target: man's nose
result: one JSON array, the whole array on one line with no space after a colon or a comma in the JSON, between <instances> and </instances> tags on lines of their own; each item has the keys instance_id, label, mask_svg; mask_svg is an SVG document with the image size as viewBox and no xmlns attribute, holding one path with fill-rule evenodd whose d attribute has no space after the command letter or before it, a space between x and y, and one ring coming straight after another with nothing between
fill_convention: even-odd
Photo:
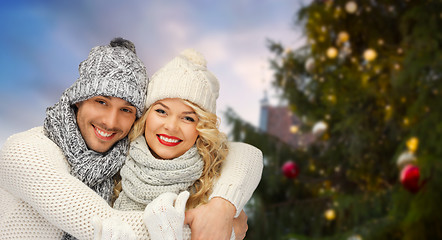
<instances>
[{"instance_id":1,"label":"man's nose","mask_svg":"<svg viewBox=\"0 0 442 240\"><path fill-rule=\"evenodd\" d=\"M114 129L116 129L118 124L118 119L119 111L116 109L111 109L107 111L106 112L104 117L103 115L103 123L105 127L109 130Z\"/></svg>"}]
</instances>

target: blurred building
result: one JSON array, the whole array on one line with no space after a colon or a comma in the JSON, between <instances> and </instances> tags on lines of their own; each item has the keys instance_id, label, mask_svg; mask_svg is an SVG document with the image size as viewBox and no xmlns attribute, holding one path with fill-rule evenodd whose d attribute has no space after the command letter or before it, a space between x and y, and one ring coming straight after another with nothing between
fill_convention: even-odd
<instances>
[{"instance_id":1,"label":"blurred building","mask_svg":"<svg viewBox=\"0 0 442 240\"><path fill-rule=\"evenodd\" d=\"M294 148L300 148L305 147L312 143L315 139L314 135L310 132L305 133L301 131L303 123L299 117L291 112L287 106L271 106L266 95L261 101L260 117L259 126L260 130L264 131L273 136L279 139L283 142L290 145Z\"/></svg>"}]
</instances>

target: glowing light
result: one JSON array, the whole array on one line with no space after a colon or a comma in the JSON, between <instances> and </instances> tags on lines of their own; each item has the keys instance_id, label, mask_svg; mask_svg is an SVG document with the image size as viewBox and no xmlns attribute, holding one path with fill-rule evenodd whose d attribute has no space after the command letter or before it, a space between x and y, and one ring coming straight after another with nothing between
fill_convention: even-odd
<instances>
[{"instance_id":1,"label":"glowing light","mask_svg":"<svg viewBox=\"0 0 442 240\"><path fill-rule=\"evenodd\" d=\"M356 3L354 1L350 1L346 3L345 8L347 12L351 14L355 13L358 7Z\"/></svg>"},{"instance_id":2,"label":"glowing light","mask_svg":"<svg viewBox=\"0 0 442 240\"><path fill-rule=\"evenodd\" d=\"M336 103L336 96L332 94L331 94L327 96L327 99L332 103Z\"/></svg>"},{"instance_id":3,"label":"glowing light","mask_svg":"<svg viewBox=\"0 0 442 240\"><path fill-rule=\"evenodd\" d=\"M372 60L376 59L377 55L377 52L374 50L372 49L369 49L365 50L363 55L365 60L370 61L374 61Z\"/></svg>"},{"instance_id":4,"label":"glowing light","mask_svg":"<svg viewBox=\"0 0 442 240\"><path fill-rule=\"evenodd\" d=\"M290 128L290 132L293 134L297 133L299 131L299 127L295 125L292 125Z\"/></svg>"},{"instance_id":5,"label":"glowing light","mask_svg":"<svg viewBox=\"0 0 442 240\"><path fill-rule=\"evenodd\" d=\"M335 47L331 47L329 48L328 49L326 53L327 57L329 57L331 59L337 58L335 57L338 55L338 51Z\"/></svg>"}]
</instances>

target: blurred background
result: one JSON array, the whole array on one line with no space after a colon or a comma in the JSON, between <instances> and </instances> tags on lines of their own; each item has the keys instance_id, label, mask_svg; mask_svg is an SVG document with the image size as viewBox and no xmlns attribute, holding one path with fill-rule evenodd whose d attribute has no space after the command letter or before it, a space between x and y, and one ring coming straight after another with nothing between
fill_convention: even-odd
<instances>
[{"instance_id":1,"label":"blurred background","mask_svg":"<svg viewBox=\"0 0 442 240\"><path fill-rule=\"evenodd\" d=\"M210 1L206 0L186 1L132 1L124 2L115 0L45 1L16 0L18 1L0 1L0 48L2 53L0 57L0 146L11 134L42 125L46 108L57 102L62 92L78 78L78 64L86 58L91 48L98 45L107 45L113 37L123 37L134 42L139 56L144 62L150 76L161 67L186 48L194 48L204 54L208 63L208 68L220 79L221 87L217 110L219 116L230 106L243 118L257 126L259 118L259 100L263 97L264 89L269 88L272 74L268 64L271 53L266 46L267 39L275 38L288 45L300 47L302 40L301 31L296 30L293 21L296 10L302 6L303 1L280 0L276 2L270 0ZM227 126L223 123L222 128L227 131Z\"/></svg>"},{"instance_id":2,"label":"blurred background","mask_svg":"<svg viewBox=\"0 0 442 240\"><path fill-rule=\"evenodd\" d=\"M249 229L246 239L337 239L355 240L376 239L442 239L442 98L442 0L385 0L241 1L211 2L153 1L123 5L114 1L94 1L27 3L20 1L2 5L0 17L2 30L0 125L2 142L12 133L41 125L46 107L56 102L61 92L77 78L77 64L86 57L91 47L107 43L113 36L121 36L134 41L141 59L145 62L150 74L186 47L194 47L206 55L209 67L222 82L218 111L230 139L249 143L263 150L265 165L261 182L246 209L249 219Z\"/></svg>"}]
</instances>

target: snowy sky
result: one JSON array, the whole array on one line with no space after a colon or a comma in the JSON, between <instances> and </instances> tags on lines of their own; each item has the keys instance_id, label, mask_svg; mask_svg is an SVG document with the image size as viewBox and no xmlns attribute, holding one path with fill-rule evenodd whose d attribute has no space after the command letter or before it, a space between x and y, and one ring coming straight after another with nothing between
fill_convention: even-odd
<instances>
[{"instance_id":1,"label":"snowy sky","mask_svg":"<svg viewBox=\"0 0 442 240\"><path fill-rule=\"evenodd\" d=\"M78 64L86 58L91 48L98 45L105 45L114 37L121 37L134 41L139 56L145 63L150 76L185 48L194 48L205 55L209 68L219 79L221 88L217 109L218 115L223 119L223 112L230 106L242 118L257 126L259 118L259 101L263 98L265 89L269 88L272 75L268 61L272 56L266 45L268 38L282 43L288 47L295 48L303 43L302 33L293 25L296 12L304 1L284 0L252 0L220 1L198 0L188 1L171 0L135 1L95 0L61 1L55 0L35 1L15 0L0 2L0 68L0 146L12 134L42 125L46 108L57 102L63 90L70 86L78 77ZM223 131L227 131L226 127L222 126Z\"/></svg>"}]
</instances>

